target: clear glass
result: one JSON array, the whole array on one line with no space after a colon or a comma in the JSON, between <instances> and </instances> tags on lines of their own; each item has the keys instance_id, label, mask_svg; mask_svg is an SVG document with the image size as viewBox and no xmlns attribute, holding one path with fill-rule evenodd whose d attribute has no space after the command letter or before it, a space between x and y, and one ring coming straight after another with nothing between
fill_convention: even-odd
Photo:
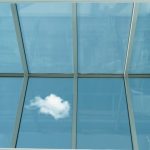
<instances>
[{"instance_id":1,"label":"clear glass","mask_svg":"<svg viewBox=\"0 0 150 150\"><path fill-rule=\"evenodd\" d=\"M16 36L15 29L14 27L12 15L10 5L8 4L0 4L0 73L18 73L23 72L22 65L21 63L19 51Z\"/></svg>"},{"instance_id":2,"label":"clear glass","mask_svg":"<svg viewBox=\"0 0 150 150\"><path fill-rule=\"evenodd\" d=\"M132 4L127 4L129 3L123 4L124 3L116 4L109 4L85 3L79 3L78 6L78 46L79 72L82 73L122 73L124 68L125 59L128 40L130 25L132 10Z\"/></svg>"},{"instance_id":3,"label":"clear glass","mask_svg":"<svg viewBox=\"0 0 150 150\"><path fill-rule=\"evenodd\" d=\"M25 100L25 104L23 114L18 140L17 147L26 148L62 148L64 149L71 148L71 137L72 115L72 111L73 89L73 79L69 78L30 78L29 80L27 92ZM69 111L68 109L67 104L68 106L69 104L70 108ZM58 96L62 101L60 102ZM67 113L68 112L68 115L66 115ZM35 98L38 97L40 98Z\"/></svg>"},{"instance_id":4,"label":"clear glass","mask_svg":"<svg viewBox=\"0 0 150 150\"><path fill-rule=\"evenodd\" d=\"M150 149L150 78L132 78L130 79L129 80L131 93L132 105L134 111L135 121L136 128L137 132L138 141L139 145L139 149L142 150L146 150Z\"/></svg>"},{"instance_id":5,"label":"clear glass","mask_svg":"<svg viewBox=\"0 0 150 150\"><path fill-rule=\"evenodd\" d=\"M79 78L78 97L78 107L77 136L78 137L77 146L78 148L91 149L109 149L113 150L120 149L118 150L132 149L131 139L130 134L129 123L127 109L125 93L123 79L119 78L118 79L112 78Z\"/></svg>"},{"instance_id":6,"label":"clear glass","mask_svg":"<svg viewBox=\"0 0 150 150\"><path fill-rule=\"evenodd\" d=\"M150 37L150 27L149 29L150 23L150 4L148 3L144 4L139 4L139 12L137 20L136 29L135 33L133 46L132 50L131 61L129 68L129 72L132 73L150 73L150 43L149 45Z\"/></svg>"},{"instance_id":7,"label":"clear glass","mask_svg":"<svg viewBox=\"0 0 150 150\"><path fill-rule=\"evenodd\" d=\"M21 24L25 46L28 63L29 67L29 71L33 73L69 73L73 72L72 43L72 5L67 3L31 3L27 4L19 4L18 7Z\"/></svg>"},{"instance_id":8,"label":"clear glass","mask_svg":"<svg viewBox=\"0 0 150 150\"><path fill-rule=\"evenodd\" d=\"M15 121L16 117L17 109L20 96L21 89L22 85L22 78L15 78L1 77L0 80L0 147L2 148L6 148L11 147L12 138L15 125Z\"/></svg>"}]
</instances>

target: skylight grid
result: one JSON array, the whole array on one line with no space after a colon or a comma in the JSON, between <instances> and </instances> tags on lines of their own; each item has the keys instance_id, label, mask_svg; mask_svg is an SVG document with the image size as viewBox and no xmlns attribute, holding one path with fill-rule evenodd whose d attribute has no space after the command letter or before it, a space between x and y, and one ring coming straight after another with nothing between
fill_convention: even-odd
<instances>
[{"instance_id":1,"label":"skylight grid","mask_svg":"<svg viewBox=\"0 0 150 150\"><path fill-rule=\"evenodd\" d=\"M6 128L4 133L0 136L2 143L0 141L0 147L49 148L92 148L123 149L146 150L149 146L149 135L148 118L149 112L148 108L144 111L144 104L148 104L147 100L149 88L147 84L149 81L150 75L147 67L149 62L148 45L145 44L149 37L145 31L149 31L147 26L142 25L141 20L147 21L150 10L149 4L141 4L128 2L122 3L116 3L109 1L105 3L100 2L96 3L73 3L65 1L61 2L42 2L28 3L0 3L0 14L2 26L2 33L0 36L1 41L0 48L0 86L0 104L5 108L11 99L18 103L13 106L13 117L10 110L0 111L0 120L6 119L2 126ZM144 47L144 51L136 50L137 41L139 41L139 47ZM146 125L138 123L146 120ZM7 129L11 130L11 135L7 133ZM89 142L95 138L94 144ZM143 42L139 37L142 33ZM137 61L141 58L146 62ZM144 69L137 67L141 65ZM8 121L11 125L8 128ZM143 30L139 30L141 25ZM101 141L96 141L101 138Z\"/></svg>"}]
</instances>

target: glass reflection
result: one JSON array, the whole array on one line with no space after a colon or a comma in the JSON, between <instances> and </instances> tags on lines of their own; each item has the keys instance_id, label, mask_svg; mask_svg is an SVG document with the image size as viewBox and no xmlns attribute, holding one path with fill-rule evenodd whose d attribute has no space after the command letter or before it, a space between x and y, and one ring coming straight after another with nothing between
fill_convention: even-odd
<instances>
[{"instance_id":1,"label":"glass reflection","mask_svg":"<svg viewBox=\"0 0 150 150\"><path fill-rule=\"evenodd\" d=\"M148 78L137 78L133 79L134 78L130 79L129 80L131 92L132 104L134 112L135 118L135 122L137 131L138 141L140 148L140 150L146 150L150 149L150 106L150 79Z\"/></svg>"},{"instance_id":2,"label":"glass reflection","mask_svg":"<svg viewBox=\"0 0 150 150\"><path fill-rule=\"evenodd\" d=\"M20 95L22 83L22 78L13 78L1 77L0 80L0 147L2 148L6 148L11 147L12 138L14 129L16 116Z\"/></svg>"},{"instance_id":3,"label":"glass reflection","mask_svg":"<svg viewBox=\"0 0 150 150\"><path fill-rule=\"evenodd\" d=\"M78 3L78 46L79 52L78 50L79 64L78 62L79 68L79 72L82 73L119 73L123 72L124 62L125 64L125 58L128 40L128 35L130 27L131 16L132 10L132 5L130 4L96 4L92 3L84 4L80 3L79 5Z\"/></svg>"},{"instance_id":4,"label":"glass reflection","mask_svg":"<svg viewBox=\"0 0 150 150\"><path fill-rule=\"evenodd\" d=\"M114 150L119 149L123 150L126 149L132 149L130 133L129 127L128 116L126 105L126 101L125 96L123 80L122 79L102 78L96 78L90 79L86 78L79 79L78 98L78 134L78 143L77 141L78 148L97 149L110 149Z\"/></svg>"},{"instance_id":5,"label":"glass reflection","mask_svg":"<svg viewBox=\"0 0 150 150\"><path fill-rule=\"evenodd\" d=\"M134 42L133 46L132 51L131 63L129 67L130 67L129 72L132 73L150 73L150 50L149 52L150 47L149 43L150 39L150 27L149 29L150 23L150 4L146 3L147 4L141 4L143 3L139 4L139 11L136 25L136 29L134 38Z\"/></svg>"},{"instance_id":6,"label":"glass reflection","mask_svg":"<svg viewBox=\"0 0 150 150\"><path fill-rule=\"evenodd\" d=\"M27 4L19 4L18 7L21 24L23 35L29 67L30 72L36 73L69 73L73 72L72 48L72 19L71 21L72 13L72 5L67 3L31 3Z\"/></svg>"},{"instance_id":7,"label":"glass reflection","mask_svg":"<svg viewBox=\"0 0 150 150\"><path fill-rule=\"evenodd\" d=\"M8 4L0 4L0 73L18 73L23 72L20 59L19 51L17 42L16 35L13 22L10 5Z\"/></svg>"},{"instance_id":8,"label":"glass reflection","mask_svg":"<svg viewBox=\"0 0 150 150\"><path fill-rule=\"evenodd\" d=\"M30 78L29 81L27 92L26 96L24 109L23 114L19 136L18 140L17 147L30 148L65 148L63 149L71 148L71 137L72 115L72 110L73 88L73 81L72 79L60 78Z\"/></svg>"}]
</instances>

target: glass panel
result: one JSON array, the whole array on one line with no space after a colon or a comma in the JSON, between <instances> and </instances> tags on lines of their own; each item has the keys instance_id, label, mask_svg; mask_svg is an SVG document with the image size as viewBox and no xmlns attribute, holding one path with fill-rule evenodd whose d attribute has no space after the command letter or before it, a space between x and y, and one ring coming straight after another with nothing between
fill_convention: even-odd
<instances>
[{"instance_id":1,"label":"glass panel","mask_svg":"<svg viewBox=\"0 0 150 150\"><path fill-rule=\"evenodd\" d=\"M150 4L146 4L148 3L144 4L140 4L139 13L138 20L137 18L136 30L134 38L134 42L132 52L131 62L129 70L130 73L150 73L150 43L149 45L150 39L150 8Z\"/></svg>"},{"instance_id":2,"label":"glass panel","mask_svg":"<svg viewBox=\"0 0 150 150\"><path fill-rule=\"evenodd\" d=\"M138 78L132 79L134 78L130 79L129 78L130 83L132 103L135 116L135 122L137 131L138 141L140 149L141 150L146 150L150 149L150 78Z\"/></svg>"},{"instance_id":3,"label":"glass panel","mask_svg":"<svg viewBox=\"0 0 150 150\"><path fill-rule=\"evenodd\" d=\"M12 138L14 126L15 121L16 117L17 108L19 100L21 90L22 82L22 78L7 78L1 77L0 80L0 147L2 148L7 147L11 147Z\"/></svg>"},{"instance_id":4,"label":"glass panel","mask_svg":"<svg viewBox=\"0 0 150 150\"><path fill-rule=\"evenodd\" d=\"M80 79L79 78L78 99L78 132L77 130L78 136L78 148L97 149L109 149L114 150L118 149L120 150L129 149L127 150L132 149L130 133L129 127L128 116L126 105L125 93L124 88L123 80L122 79L102 78L90 78L92 79L87 78L83 79L84 78Z\"/></svg>"},{"instance_id":5,"label":"glass panel","mask_svg":"<svg viewBox=\"0 0 150 150\"><path fill-rule=\"evenodd\" d=\"M30 72L37 73L35 72L46 73L68 73L72 72L73 68L72 57L72 22L71 17L72 15L71 4L61 3L34 3L29 4L22 4L18 5L18 7L23 34L25 45L28 63Z\"/></svg>"},{"instance_id":6,"label":"glass panel","mask_svg":"<svg viewBox=\"0 0 150 150\"><path fill-rule=\"evenodd\" d=\"M131 17L132 5L130 4L92 4L88 3L90 4L78 4L78 45L79 53L78 51L79 59L79 72L82 73L122 73L125 61L126 50L127 48L129 30Z\"/></svg>"},{"instance_id":7,"label":"glass panel","mask_svg":"<svg viewBox=\"0 0 150 150\"><path fill-rule=\"evenodd\" d=\"M17 147L32 148L71 148L71 136L72 114L72 110L73 88L73 79L57 78L31 78L29 81L25 103L22 121L21 123L21 127L18 140Z\"/></svg>"},{"instance_id":8,"label":"glass panel","mask_svg":"<svg viewBox=\"0 0 150 150\"><path fill-rule=\"evenodd\" d=\"M20 59L19 51L17 43L15 31L13 23L12 15L11 12L10 5L6 4L0 4L0 73L12 73L23 72Z\"/></svg>"}]
</instances>

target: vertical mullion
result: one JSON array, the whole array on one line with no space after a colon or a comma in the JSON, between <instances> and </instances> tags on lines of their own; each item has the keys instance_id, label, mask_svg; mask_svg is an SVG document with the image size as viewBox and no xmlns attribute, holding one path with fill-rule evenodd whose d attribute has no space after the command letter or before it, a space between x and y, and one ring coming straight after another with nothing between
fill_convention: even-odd
<instances>
[{"instance_id":1,"label":"vertical mullion","mask_svg":"<svg viewBox=\"0 0 150 150\"><path fill-rule=\"evenodd\" d=\"M72 148L75 149L77 148L77 112L78 90L78 52L77 47L78 49L77 42L77 3L73 2L72 5L72 29L73 45L73 55L74 71L74 89L73 94L74 92L73 101L73 111L72 128Z\"/></svg>"},{"instance_id":2,"label":"vertical mullion","mask_svg":"<svg viewBox=\"0 0 150 150\"><path fill-rule=\"evenodd\" d=\"M132 50L134 39L135 32L136 28L136 26L138 15L138 5L140 4L134 3L133 2L132 17L131 22L129 35L128 42L126 57L124 69L124 73L125 77L128 76L128 72L129 66L131 60Z\"/></svg>"},{"instance_id":3,"label":"vertical mullion","mask_svg":"<svg viewBox=\"0 0 150 150\"><path fill-rule=\"evenodd\" d=\"M26 58L24 44L23 40L22 33L20 25L19 17L17 8L17 4L11 4L12 17L13 19L15 29L17 40L18 45L19 49L20 56L24 72L24 74L28 74L28 67Z\"/></svg>"},{"instance_id":4,"label":"vertical mullion","mask_svg":"<svg viewBox=\"0 0 150 150\"><path fill-rule=\"evenodd\" d=\"M133 44L134 38L136 27L137 20L138 14L138 4L134 2L133 4L132 15L131 23L130 28L128 43L126 58L125 62L124 71L124 83L126 95L127 109L128 111L129 121L131 136L133 150L139 150L138 142L137 137L135 122L134 114L132 105L131 92L129 87L128 74L129 65L131 61L131 57Z\"/></svg>"},{"instance_id":5,"label":"vertical mullion","mask_svg":"<svg viewBox=\"0 0 150 150\"><path fill-rule=\"evenodd\" d=\"M28 83L28 76L25 76L24 78L22 87L19 101L18 106L18 107L15 120L15 124L13 134L12 140L11 147L15 148L17 146L17 142L20 128L21 120L22 117L24 104L26 92Z\"/></svg>"},{"instance_id":6,"label":"vertical mullion","mask_svg":"<svg viewBox=\"0 0 150 150\"><path fill-rule=\"evenodd\" d=\"M24 44L23 40L22 35L20 24L18 12L17 8L17 4L13 3L12 5L11 3L11 9L13 21L15 29L17 40L18 45L19 49L19 53L20 55L21 61L23 68L24 74L23 83L20 95L20 97L18 105L17 112L15 120L15 124L13 132L11 147L15 148L16 147L18 138L19 130L21 122L22 115L23 111L23 109L25 98L28 82L29 73L28 68L25 52Z\"/></svg>"}]
</instances>

